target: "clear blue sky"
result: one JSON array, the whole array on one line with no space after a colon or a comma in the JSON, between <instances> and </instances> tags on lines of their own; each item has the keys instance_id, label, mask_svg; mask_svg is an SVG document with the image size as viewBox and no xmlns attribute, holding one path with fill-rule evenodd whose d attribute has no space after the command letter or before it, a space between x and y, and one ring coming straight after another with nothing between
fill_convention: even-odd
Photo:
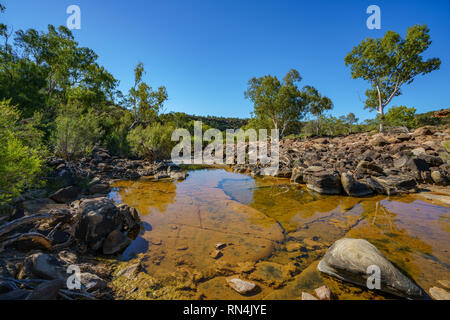
<instances>
[{"instance_id":1,"label":"clear blue sky","mask_svg":"<svg viewBox=\"0 0 450 320\"><path fill-rule=\"evenodd\" d=\"M121 82L120 87L123 92L127 92L133 80L133 69L138 61L144 62L147 71L146 80L154 87L166 85L169 97L165 110L185 112L191 114L248 117L252 109L250 101L244 99L243 93L250 78L269 74L281 77L292 68L298 69L303 78L301 85L311 84L333 100L335 107L332 113L337 116L354 111L362 120L375 115L361 108L367 84L361 80L353 80L344 64L344 56L365 37L380 37L388 30L397 31L403 36L410 25L426 23L430 29L433 43L425 56L436 56L442 59L441 69L418 79L403 90L403 96L393 99L393 105L414 106L420 112L450 107L450 40L450 0L433 1L417 0L404 1L346 0L337 1L189 0L132 0L122 1L100 0L4 0L7 10L2 20L16 29L32 28L44 30L48 24L61 25L67 22L66 8L72 4L80 5L82 13L82 28L73 32L81 45L94 49L100 57L99 61ZM382 16L381 30L369 30L366 26L366 8L372 4L380 5Z\"/></svg>"}]
</instances>

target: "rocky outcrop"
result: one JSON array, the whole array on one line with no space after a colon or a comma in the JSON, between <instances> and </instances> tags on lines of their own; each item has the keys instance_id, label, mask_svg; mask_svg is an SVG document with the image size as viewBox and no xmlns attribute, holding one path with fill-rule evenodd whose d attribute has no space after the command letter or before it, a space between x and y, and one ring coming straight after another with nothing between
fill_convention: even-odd
<instances>
[{"instance_id":1,"label":"rocky outcrop","mask_svg":"<svg viewBox=\"0 0 450 320\"><path fill-rule=\"evenodd\" d=\"M73 201L77 198L79 194L79 190L77 187L73 186L68 186L70 187L62 188L60 189L48 197L57 203L69 203Z\"/></svg>"},{"instance_id":2,"label":"rocky outcrop","mask_svg":"<svg viewBox=\"0 0 450 320\"><path fill-rule=\"evenodd\" d=\"M75 238L79 246L84 250L90 250L95 252L102 248L106 255L118 252L126 247L123 232L133 229L139 226L140 222L139 217L136 210L130 208L124 204L119 207L114 204L113 201L105 197L101 198L86 199L72 203L72 211L76 220L75 227ZM105 248L105 241L108 237L108 240Z\"/></svg>"},{"instance_id":3,"label":"rocky outcrop","mask_svg":"<svg viewBox=\"0 0 450 320\"><path fill-rule=\"evenodd\" d=\"M322 194L341 194L341 187L340 178L338 174L330 170L327 170L322 167L316 166L312 166L303 171L303 178L306 183L307 188Z\"/></svg>"},{"instance_id":4,"label":"rocky outcrop","mask_svg":"<svg viewBox=\"0 0 450 320\"><path fill-rule=\"evenodd\" d=\"M365 183L358 181L355 180L352 174L348 173L343 173L341 176L341 180L342 186L344 190L347 195L352 196L358 197L367 196L373 194L373 192L371 188Z\"/></svg>"},{"instance_id":5,"label":"rocky outcrop","mask_svg":"<svg viewBox=\"0 0 450 320\"><path fill-rule=\"evenodd\" d=\"M318 266L319 271L344 281L347 281L367 288L367 280L372 273L368 272L368 268L375 265L380 271L380 286L378 290L401 297L415 299L425 299L426 295L423 290L401 272L373 245L367 241L362 239L357 239L345 238L337 241L329 248L324 257L320 262Z\"/></svg>"},{"instance_id":6,"label":"rocky outcrop","mask_svg":"<svg viewBox=\"0 0 450 320\"><path fill-rule=\"evenodd\" d=\"M289 178L292 183L306 184L308 188L317 192L327 194L337 194L339 190L348 195L357 196L364 196L371 192L377 194L392 194L416 192L421 185L434 184L445 186L450 183L450 130L433 127L427 127L418 129L411 133L405 128L395 128L384 134L370 132L353 134L344 137L324 138L311 138L303 139L297 138L281 140L279 149L280 163L278 172L266 171L267 167L242 164L234 166L237 173L250 173L254 176L269 174ZM341 181L341 186L336 185L337 181Z\"/></svg>"}]
</instances>

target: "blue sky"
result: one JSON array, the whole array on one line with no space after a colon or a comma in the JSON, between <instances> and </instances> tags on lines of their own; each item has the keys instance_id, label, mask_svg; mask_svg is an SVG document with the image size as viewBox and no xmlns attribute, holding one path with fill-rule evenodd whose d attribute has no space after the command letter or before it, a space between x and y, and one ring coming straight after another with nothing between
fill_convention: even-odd
<instances>
[{"instance_id":1,"label":"blue sky","mask_svg":"<svg viewBox=\"0 0 450 320\"><path fill-rule=\"evenodd\" d=\"M355 0L326 1L200 0L134 0L122 1L100 0L2 0L8 10L1 20L16 30L31 28L45 30L48 24L61 25L67 22L66 8L73 4L79 5L82 13L81 30L74 30L74 35L81 45L94 49L99 56L99 62L121 81L120 88L125 94L133 82L133 67L141 60L147 70L146 81L154 88L165 84L169 95L166 111L177 111L191 114L248 117L253 105L243 95L249 78L271 74L281 78L292 68L297 69L303 78L301 85L312 85L333 100L335 107L332 113L337 116L353 112L363 120L375 116L364 109L361 100L368 85L363 81L351 79L350 72L344 63L344 56L365 37L382 37L387 30L394 30L403 36L410 25L426 23L431 30L432 45L426 53L427 57L437 56L443 61L440 70L419 78L403 90L403 96L394 99L392 105L413 106L420 112L450 107L450 45L449 41L450 23L450 0L373 1ZM371 3L381 7L381 30L369 30L366 26L366 9Z\"/></svg>"}]
</instances>

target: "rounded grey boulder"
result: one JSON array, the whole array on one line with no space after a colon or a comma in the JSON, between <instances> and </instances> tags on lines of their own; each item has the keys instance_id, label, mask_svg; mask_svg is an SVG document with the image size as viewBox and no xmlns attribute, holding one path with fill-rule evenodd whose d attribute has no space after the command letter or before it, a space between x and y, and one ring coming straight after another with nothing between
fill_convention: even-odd
<instances>
[{"instance_id":1,"label":"rounded grey boulder","mask_svg":"<svg viewBox=\"0 0 450 320\"><path fill-rule=\"evenodd\" d=\"M395 267L377 248L366 240L362 239L343 238L335 242L328 250L318 266L319 271L345 281L362 286L367 287L367 279L373 274L367 271L369 266L378 266L380 271L380 291L401 297L413 299L423 299L427 297L424 291Z\"/></svg>"}]
</instances>

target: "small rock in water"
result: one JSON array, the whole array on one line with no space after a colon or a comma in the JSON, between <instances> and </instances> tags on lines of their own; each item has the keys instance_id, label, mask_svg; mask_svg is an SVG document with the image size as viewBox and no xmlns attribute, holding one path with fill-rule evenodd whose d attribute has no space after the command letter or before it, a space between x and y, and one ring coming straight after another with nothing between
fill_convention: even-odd
<instances>
[{"instance_id":1,"label":"small rock in water","mask_svg":"<svg viewBox=\"0 0 450 320\"><path fill-rule=\"evenodd\" d=\"M215 247L217 247L215 248L219 250L225 248L226 246L226 244L222 243L216 243Z\"/></svg>"},{"instance_id":2,"label":"small rock in water","mask_svg":"<svg viewBox=\"0 0 450 320\"><path fill-rule=\"evenodd\" d=\"M429 292L432 298L436 300L450 300L450 294L447 290L437 287L433 287L429 289Z\"/></svg>"},{"instance_id":3,"label":"small rock in water","mask_svg":"<svg viewBox=\"0 0 450 320\"><path fill-rule=\"evenodd\" d=\"M227 279L227 282L229 286L237 292L243 295L249 294L255 291L257 287L257 285L256 284L249 281L242 280L238 278L230 278L232 279Z\"/></svg>"},{"instance_id":4,"label":"small rock in water","mask_svg":"<svg viewBox=\"0 0 450 320\"><path fill-rule=\"evenodd\" d=\"M302 300L318 300L317 298L310 294L306 292L302 292Z\"/></svg>"},{"instance_id":5,"label":"small rock in water","mask_svg":"<svg viewBox=\"0 0 450 320\"><path fill-rule=\"evenodd\" d=\"M320 287L316 289L315 288L315 292L317 296L320 300L331 300L331 293L330 289L326 286L325 285Z\"/></svg>"},{"instance_id":6,"label":"small rock in water","mask_svg":"<svg viewBox=\"0 0 450 320\"><path fill-rule=\"evenodd\" d=\"M214 251L210 253L210 257L214 259L218 259L219 258L223 255L221 251L219 250L214 250Z\"/></svg>"}]
</instances>

